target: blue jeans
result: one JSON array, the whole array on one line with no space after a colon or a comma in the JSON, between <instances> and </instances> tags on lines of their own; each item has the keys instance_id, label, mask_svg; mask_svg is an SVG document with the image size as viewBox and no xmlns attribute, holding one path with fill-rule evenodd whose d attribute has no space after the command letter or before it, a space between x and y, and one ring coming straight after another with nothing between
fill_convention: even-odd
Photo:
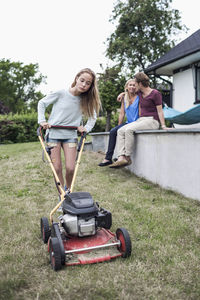
<instances>
[{"instance_id":1,"label":"blue jeans","mask_svg":"<svg viewBox=\"0 0 200 300\"><path fill-rule=\"evenodd\" d=\"M107 150L105 159L110 160L112 160L112 158L114 151L116 143L117 135L117 130L123 126L127 124L125 123L122 124L117 126L111 129L109 136L108 150Z\"/></svg>"}]
</instances>

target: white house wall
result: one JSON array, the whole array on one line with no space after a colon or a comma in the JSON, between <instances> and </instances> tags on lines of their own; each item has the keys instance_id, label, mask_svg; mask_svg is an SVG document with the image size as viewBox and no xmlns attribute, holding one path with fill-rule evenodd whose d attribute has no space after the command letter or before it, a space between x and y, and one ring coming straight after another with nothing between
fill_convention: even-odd
<instances>
[{"instance_id":1,"label":"white house wall","mask_svg":"<svg viewBox=\"0 0 200 300\"><path fill-rule=\"evenodd\" d=\"M193 107L194 107L195 97L195 92L193 80L193 76L192 69L190 69L177 73L173 75L173 108L181 112L184 112L189 109ZM196 128L200 128L200 123L195 123L197 124L188 125L184 125L174 124L174 127L179 129L180 128L185 128L189 129Z\"/></svg>"},{"instance_id":2,"label":"white house wall","mask_svg":"<svg viewBox=\"0 0 200 300\"><path fill-rule=\"evenodd\" d=\"M192 69L190 69L177 73L173 75L173 108L181 112L183 112L193 107L194 106L195 98L195 91L193 81Z\"/></svg>"}]
</instances>

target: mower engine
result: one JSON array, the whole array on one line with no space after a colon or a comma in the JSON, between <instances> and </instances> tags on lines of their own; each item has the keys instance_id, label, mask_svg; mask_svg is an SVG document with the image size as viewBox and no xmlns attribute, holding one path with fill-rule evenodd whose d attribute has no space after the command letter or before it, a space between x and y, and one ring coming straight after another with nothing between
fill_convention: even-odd
<instances>
[{"instance_id":1,"label":"mower engine","mask_svg":"<svg viewBox=\"0 0 200 300\"><path fill-rule=\"evenodd\" d=\"M62 227L64 228L65 232L69 235L81 237L95 235L98 228L110 229L112 222L112 216L110 212L104 209L99 207L97 203L94 202L90 193L86 192L73 192L75 193L66 194L65 199L63 203L63 215L59 218Z\"/></svg>"}]
</instances>

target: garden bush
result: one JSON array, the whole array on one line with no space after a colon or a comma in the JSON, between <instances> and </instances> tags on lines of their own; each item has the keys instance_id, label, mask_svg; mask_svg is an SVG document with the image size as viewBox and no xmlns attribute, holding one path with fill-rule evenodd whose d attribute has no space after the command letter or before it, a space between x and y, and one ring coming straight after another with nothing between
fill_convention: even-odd
<instances>
[{"instance_id":1,"label":"garden bush","mask_svg":"<svg viewBox=\"0 0 200 300\"><path fill-rule=\"evenodd\" d=\"M13 115L12 114L4 115L0 115L0 143L6 144L9 143L15 143L32 142L37 140L37 126L38 128L37 119L37 113L32 112L34 113L21 114L17 114Z\"/></svg>"},{"instance_id":2,"label":"garden bush","mask_svg":"<svg viewBox=\"0 0 200 300\"><path fill-rule=\"evenodd\" d=\"M98 118L92 131L93 132L105 132L106 124L106 118L103 116L102 116ZM111 129L118 125L118 112L117 114L113 114L111 118L111 126L110 130Z\"/></svg>"},{"instance_id":3,"label":"garden bush","mask_svg":"<svg viewBox=\"0 0 200 300\"><path fill-rule=\"evenodd\" d=\"M19 114L12 115L14 114L0 115L0 143L2 144L17 143L32 142L37 141L37 130L38 126L37 119L37 115L36 111L31 113ZM106 121L105 117L98 117L97 120L92 132L104 132L105 130L106 125ZM118 117L117 115L113 115L111 122L111 126L112 128L116 126L118 121ZM84 123L86 122L85 120Z\"/></svg>"}]
</instances>

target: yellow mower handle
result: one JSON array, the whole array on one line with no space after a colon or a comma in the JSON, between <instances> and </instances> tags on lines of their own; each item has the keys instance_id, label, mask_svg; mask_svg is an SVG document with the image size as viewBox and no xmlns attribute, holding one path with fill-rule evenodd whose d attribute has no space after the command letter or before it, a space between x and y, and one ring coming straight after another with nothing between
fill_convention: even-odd
<instances>
[{"instance_id":1,"label":"yellow mower handle","mask_svg":"<svg viewBox=\"0 0 200 300\"><path fill-rule=\"evenodd\" d=\"M59 192L60 196L60 201L53 209L50 213L50 221L53 222L53 215L61 205L65 199L65 195L66 193L61 184L59 180L58 176L56 172L49 154L45 146L44 141L42 137L42 127L40 126L37 130L37 134L41 144L44 152L52 170ZM76 164L75 169L72 180L72 183L70 188L70 192L72 192L74 187L74 184L80 162L81 157L84 146L84 145L86 138L86 132L84 132L81 134L81 138L78 147L77 152L78 150L78 156ZM74 129L76 128L74 127L70 126L72 127L66 127L64 128ZM55 128L60 128L60 126L51 126ZM64 127L64 126L62 127L63 129Z\"/></svg>"},{"instance_id":2,"label":"yellow mower handle","mask_svg":"<svg viewBox=\"0 0 200 300\"><path fill-rule=\"evenodd\" d=\"M83 132L81 136L81 139L79 143L78 150L77 148L78 153L78 157L77 159L75 168L73 176L71 185L70 190L70 192L73 192L74 184L78 169L79 165L80 165L80 161L82 153L84 146L84 145L86 138L86 132Z\"/></svg>"},{"instance_id":3,"label":"yellow mower handle","mask_svg":"<svg viewBox=\"0 0 200 300\"><path fill-rule=\"evenodd\" d=\"M42 127L39 127L37 130L37 134L41 144L44 152L52 170L57 186L58 187L61 200L53 209L50 213L50 221L53 222L53 215L56 211L61 205L64 200L65 192L60 182L57 174L54 167L51 159L50 156L47 151L43 140L41 130L42 132Z\"/></svg>"}]
</instances>

